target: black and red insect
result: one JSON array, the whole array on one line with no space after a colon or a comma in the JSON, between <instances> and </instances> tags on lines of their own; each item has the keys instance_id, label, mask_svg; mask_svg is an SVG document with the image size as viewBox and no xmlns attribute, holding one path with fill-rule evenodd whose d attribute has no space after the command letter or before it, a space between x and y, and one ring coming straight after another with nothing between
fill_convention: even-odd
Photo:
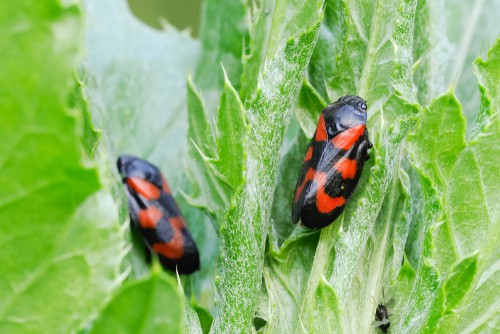
<instances>
[{"instance_id":1,"label":"black and red insect","mask_svg":"<svg viewBox=\"0 0 500 334\"><path fill-rule=\"evenodd\" d=\"M390 323L389 318L389 314L387 309L386 306L381 303L379 303L376 310L375 314L377 321L375 322L375 326L379 328L380 328L383 333L387 333L388 330L391 324Z\"/></svg>"},{"instance_id":2,"label":"black and red insect","mask_svg":"<svg viewBox=\"0 0 500 334\"><path fill-rule=\"evenodd\" d=\"M117 166L127 193L130 217L132 230L138 230L148 250L157 254L163 267L174 272L177 270L179 274L189 274L198 270L200 266L199 253L195 243L185 223L178 206L172 196L168 184L159 169L147 161L131 156L123 155L117 159Z\"/></svg>"},{"instance_id":3,"label":"black and red insect","mask_svg":"<svg viewBox=\"0 0 500 334\"><path fill-rule=\"evenodd\" d=\"M320 115L316 130L307 150L296 188L293 202L292 219L294 224L300 220L303 225L313 229L317 229L325 227L332 223L343 211L359 180L365 161L369 159L368 149L372 147L366 127L367 115L367 108L366 101L357 96L346 95L325 108Z\"/></svg>"}]
</instances>

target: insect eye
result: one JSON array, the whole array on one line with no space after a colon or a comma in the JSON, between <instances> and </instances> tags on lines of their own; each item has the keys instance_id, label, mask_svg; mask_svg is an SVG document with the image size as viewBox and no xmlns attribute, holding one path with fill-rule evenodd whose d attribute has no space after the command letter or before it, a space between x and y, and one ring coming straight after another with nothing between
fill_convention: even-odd
<instances>
[{"instance_id":1,"label":"insect eye","mask_svg":"<svg viewBox=\"0 0 500 334\"><path fill-rule=\"evenodd\" d=\"M144 174L144 179L148 181L150 181L152 179L152 175L149 171L145 171Z\"/></svg>"},{"instance_id":2,"label":"insect eye","mask_svg":"<svg viewBox=\"0 0 500 334\"><path fill-rule=\"evenodd\" d=\"M365 102L362 102L358 104L358 108L364 111L368 110L367 109L367 106Z\"/></svg>"}]
</instances>

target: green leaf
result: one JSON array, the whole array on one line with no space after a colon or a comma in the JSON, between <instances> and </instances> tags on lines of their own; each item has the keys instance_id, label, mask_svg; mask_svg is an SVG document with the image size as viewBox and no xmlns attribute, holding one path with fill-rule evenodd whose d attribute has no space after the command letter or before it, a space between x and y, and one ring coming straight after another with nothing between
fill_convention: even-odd
<instances>
[{"instance_id":1,"label":"green leaf","mask_svg":"<svg viewBox=\"0 0 500 334\"><path fill-rule=\"evenodd\" d=\"M419 168L424 170L424 173L437 182L444 180L448 177L457 159L459 153L465 146L465 120L462 114L460 104L452 94L446 94L433 101L431 105L423 110L420 121L409 145L412 149L413 154L419 157ZM418 140L418 147L411 143ZM445 140L436 140L436 138L442 138Z\"/></svg>"},{"instance_id":2,"label":"green leaf","mask_svg":"<svg viewBox=\"0 0 500 334\"><path fill-rule=\"evenodd\" d=\"M149 277L137 281L128 283L118 290L93 325L90 334L123 333L145 334L150 333L183 333L183 327L182 316L183 308L182 299L174 280L161 273L154 273Z\"/></svg>"},{"instance_id":3,"label":"green leaf","mask_svg":"<svg viewBox=\"0 0 500 334\"><path fill-rule=\"evenodd\" d=\"M344 20L345 4L343 1L325 0L325 12L323 21L320 27L318 39L315 49L311 57L311 61L308 67L308 76L309 80L325 101L331 102L328 93L328 85L332 80L336 69L337 59L342 49L342 45L346 28Z\"/></svg>"},{"instance_id":4,"label":"green leaf","mask_svg":"<svg viewBox=\"0 0 500 334\"><path fill-rule=\"evenodd\" d=\"M438 220L439 208L439 200L433 187L429 179L418 173L421 189L423 193L425 209L424 207L423 225L421 222L421 232L417 236L422 236L414 243L421 251L416 269L405 267L406 260L401 270L405 272L405 276L399 275L397 284L394 289L395 296L406 297L400 299L397 307L393 311L399 315L391 325L391 330L397 333L414 332L420 331L426 324L423 320L432 315L436 318L431 320L439 319L442 312L443 302L442 296L439 296L439 278L437 270L430 264L428 259L431 257L434 249L433 244L433 223ZM415 322L415 318L422 319L423 321Z\"/></svg>"},{"instance_id":5,"label":"green leaf","mask_svg":"<svg viewBox=\"0 0 500 334\"><path fill-rule=\"evenodd\" d=\"M343 327L341 319L341 312L339 306L339 302L334 289L330 284L325 277L321 277L320 281L315 292L315 301L318 308L318 312L315 312L313 316L310 320L316 324L316 328L326 332L332 329L342 331Z\"/></svg>"},{"instance_id":6,"label":"green leaf","mask_svg":"<svg viewBox=\"0 0 500 334\"><path fill-rule=\"evenodd\" d=\"M188 89L189 125L188 135L193 142L195 150L190 150L191 158L194 162L190 169L190 173L197 189L192 202L214 214L220 212L225 208L229 199L241 180L243 172L242 165L245 155L245 137L246 133L245 116L245 110L236 91L225 75L225 86L220 99L215 138L216 144L215 148L210 144L214 141L201 96L190 81Z\"/></svg>"},{"instance_id":7,"label":"green leaf","mask_svg":"<svg viewBox=\"0 0 500 334\"><path fill-rule=\"evenodd\" d=\"M346 16L345 20L346 28L344 43L334 75L330 83L330 87L333 91L331 95L335 98L348 94L355 94L356 92L373 106L383 102L391 94L394 68L393 64L395 44L411 52L413 24L413 13L409 8L413 6L397 0L383 2L361 1L346 1ZM411 61L410 55L398 50L400 56L406 57L407 61ZM384 19L374 21L375 17Z\"/></svg>"},{"instance_id":8,"label":"green leaf","mask_svg":"<svg viewBox=\"0 0 500 334\"><path fill-rule=\"evenodd\" d=\"M423 105L427 105L439 94L445 90L446 66L450 56L450 45L446 33L446 22L443 18L445 5L445 0L436 0L432 1L418 1L417 10L415 17L415 27L413 51L413 58L415 59L414 72L414 80L417 87L418 95L418 101Z\"/></svg>"},{"instance_id":9,"label":"green leaf","mask_svg":"<svg viewBox=\"0 0 500 334\"><path fill-rule=\"evenodd\" d=\"M195 311L195 304L190 304L186 299L184 302L184 307L183 311L184 317L184 333L187 334L193 333L194 334L202 334L202 327L200 323L200 319ZM179 293L182 295L184 294L184 290L182 284L180 276L177 273L177 284Z\"/></svg>"},{"instance_id":10,"label":"green leaf","mask_svg":"<svg viewBox=\"0 0 500 334\"><path fill-rule=\"evenodd\" d=\"M311 22L311 18L316 16L318 12L318 4L322 6L324 2L314 1L294 1L292 2L281 0L275 1L264 1L260 3L253 10L251 20L250 37L249 48L250 52L243 57L243 67L242 82L240 92L241 99L245 102L251 99L258 89L260 80L259 76L267 62L271 61L277 57L283 46L283 43L295 37L304 32L304 28Z\"/></svg>"},{"instance_id":11,"label":"green leaf","mask_svg":"<svg viewBox=\"0 0 500 334\"><path fill-rule=\"evenodd\" d=\"M460 303L470 287L476 274L477 266L477 254L462 260L450 270L450 274L443 284L447 313L452 313L455 307Z\"/></svg>"},{"instance_id":12,"label":"green leaf","mask_svg":"<svg viewBox=\"0 0 500 334\"><path fill-rule=\"evenodd\" d=\"M173 190L179 188L183 182L183 159L186 155L187 142L186 137L187 126L186 101L186 74L196 63L199 51L198 43L185 34L172 29L167 32L153 30L137 20L131 13L125 0L115 1L85 0L87 33L85 38L86 46L86 57L83 67L85 75L85 90L96 127L103 130L103 144L112 162L121 154L132 154L152 162L161 169Z\"/></svg>"},{"instance_id":13,"label":"green leaf","mask_svg":"<svg viewBox=\"0 0 500 334\"><path fill-rule=\"evenodd\" d=\"M327 104L315 89L311 85L309 82L305 82L302 86L299 93L299 97L298 106L295 111L295 115L301 126L307 138L312 138L316 129L317 122L322 111L327 105Z\"/></svg>"},{"instance_id":14,"label":"green leaf","mask_svg":"<svg viewBox=\"0 0 500 334\"><path fill-rule=\"evenodd\" d=\"M415 276L415 272L409 261L405 258L402 264L395 283L393 293L394 291L394 299L400 301L405 300L410 293L414 282Z\"/></svg>"},{"instance_id":15,"label":"green leaf","mask_svg":"<svg viewBox=\"0 0 500 334\"><path fill-rule=\"evenodd\" d=\"M248 124L251 130L247 132L247 156L244 162L245 178L233 197L230 208L221 227L221 263L219 267L220 276L216 283L216 288L219 295L217 307L217 316L212 327L212 332L237 332L250 330L260 290L265 239L269 224L271 209L269 201L272 196L277 174L279 150L283 142L284 134L291 117L293 105L302 83L302 78L316 41L321 15L321 3L314 1L301 2L301 7L289 4L290 14L301 8L313 8L315 11L303 12L295 18L300 20L291 25L289 31L283 31L284 38L273 35L259 36L270 38L266 47L268 53L273 49L278 50L270 54L260 71L259 86L248 108ZM276 24L284 15L286 6L280 2L270 16L263 12L259 12L271 20L276 18ZM289 40L288 36L296 31L296 23L301 25L303 33L294 34ZM253 90L253 84L246 87ZM242 280L248 284L241 284Z\"/></svg>"},{"instance_id":16,"label":"green leaf","mask_svg":"<svg viewBox=\"0 0 500 334\"><path fill-rule=\"evenodd\" d=\"M475 68L475 72L479 85L479 89L482 94L481 99L481 107L476 120L476 127L474 133L476 136L488 122L488 117L499 111L500 105L500 99L498 89L495 85L500 81L500 54L499 56L500 48L498 46L500 43L500 39L497 39L494 47L490 50L487 62L479 58L474 62Z\"/></svg>"},{"instance_id":17,"label":"green leaf","mask_svg":"<svg viewBox=\"0 0 500 334\"><path fill-rule=\"evenodd\" d=\"M206 151L210 156L214 150L214 142L212 136L211 129L205 111L204 101L191 80L189 78L187 88L188 121L189 126L188 131L188 136L201 150Z\"/></svg>"},{"instance_id":18,"label":"green leaf","mask_svg":"<svg viewBox=\"0 0 500 334\"><path fill-rule=\"evenodd\" d=\"M239 185L243 175L243 169L242 165L245 158L246 124L246 112L240 100L237 92L232 86L225 73L225 85L221 96L218 114L217 129L217 159L213 162L217 175L235 190Z\"/></svg>"},{"instance_id":19,"label":"green leaf","mask_svg":"<svg viewBox=\"0 0 500 334\"><path fill-rule=\"evenodd\" d=\"M427 324L424 328L424 332L440 332L445 333L456 326L455 309L457 305L461 302L466 295L476 275L477 263L477 254L464 259L457 264L451 269L450 274L441 284L441 288L437 290L429 312L429 316Z\"/></svg>"},{"instance_id":20,"label":"green leaf","mask_svg":"<svg viewBox=\"0 0 500 334\"><path fill-rule=\"evenodd\" d=\"M200 321L197 314L194 309L190 305L186 303L186 305L184 309L185 323L184 332L186 334L200 334L204 333L201 326Z\"/></svg>"},{"instance_id":21,"label":"green leaf","mask_svg":"<svg viewBox=\"0 0 500 334\"><path fill-rule=\"evenodd\" d=\"M410 264L413 268L417 268L420 260L420 256L422 253L422 247L424 224L420 223L426 218L424 218L426 206L425 206L423 189L420 181L418 171L410 166L411 167L407 169L410 180L411 214L411 218L408 235L405 247L405 255Z\"/></svg>"},{"instance_id":22,"label":"green leaf","mask_svg":"<svg viewBox=\"0 0 500 334\"><path fill-rule=\"evenodd\" d=\"M449 321L456 329L477 333L481 333L496 330L495 325L500 320L498 296L498 283L500 280L500 273L495 266L500 254L500 246L498 242L489 260L485 265L486 270L480 275L480 279L475 289L472 297L464 303L461 306ZM445 326L441 326L442 332L447 328Z\"/></svg>"},{"instance_id":23,"label":"green leaf","mask_svg":"<svg viewBox=\"0 0 500 334\"><path fill-rule=\"evenodd\" d=\"M194 304L190 305L195 312L199 320L199 321L202 331L202 333L207 334L210 332L210 329L213 322L213 318L210 312L204 308L198 305Z\"/></svg>"},{"instance_id":24,"label":"green leaf","mask_svg":"<svg viewBox=\"0 0 500 334\"><path fill-rule=\"evenodd\" d=\"M205 210L214 217L228 202L228 196L230 189L228 185L217 178L211 169L211 165L214 159L215 151L215 142L210 127L204 107L203 100L191 81L188 84L188 138L191 142L188 149L188 166L187 173L191 180L192 184L192 189L189 200L188 198L189 203Z\"/></svg>"},{"instance_id":25,"label":"green leaf","mask_svg":"<svg viewBox=\"0 0 500 334\"><path fill-rule=\"evenodd\" d=\"M480 85L484 87L487 93L488 98L492 101L498 101L498 98L500 98L498 88L496 85L500 79L500 70L498 66L500 62L500 39L498 36L494 44L491 48L488 53L488 59L484 60L480 58L476 59L475 63L476 67L476 75Z\"/></svg>"},{"instance_id":26,"label":"green leaf","mask_svg":"<svg viewBox=\"0 0 500 334\"><path fill-rule=\"evenodd\" d=\"M101 136L101 132L95 129L92 120L92 116L89 109L89 105L84 96L83 90L82 83L77 77L76 82L73 90L70 94L68 104L70 108L75 109L81 109L83 113L83 126L82 144L85 150L86 154L90 157L94 157L95 152L99 143Z\"/></svg>"},{"instance_id":27,"label":"green leaf","mask_svg":"<svg viewBox=\"0 0 500 334\"><path fill-rule=\"evenodd\" d=\"M263 274L265 281L268 298L267 304L269 314L261 316L268 321L265 329L265 333L278 333L282 332L291 333L297 333L301 331L300 312L301 297L305 294L307 287L308 277L312 264L311 260L314 256L318 238L318 233L310 234L310 233L294 240L288 239L279 252L271 245L271 250L268 256L266 256L264 270ZM290 217L287 222L291 225ZM331 310L328 306L327 310Z\"/></svg>"},{"instance_id":28,"label":"green leaf","mask_svg":"<svg viewBox=\"0 0 500 334\"><path fill-rule=\"evenodd\" d=\"M451 45L450 60L447 65L446 70L446 84L451 83L455 88L455 93L462 104L462 108L468 124L468 133L473 128L474 122L480 102L480 92L474 84L477 80L474 76L474 60L480 55L485 57L488 49L493 45L500 34L500 28L495 16L490 14L500 11L500 2L496 1L478 1L471 2L463 1L445 0L445 18L440 17L440 21L445 22L447 26L447 34Z\"/></svg>"},{"instance_id":29,"label":"green leaf","mask_svg":"<svg viewBox=\"0 0 500 334\"><path fill-rule=\"evenodd\" d=\"M384 276L384 282L394 282L397 278L402 266L402 262L405 261L405 247L408 239L411 222L413 217L411 191L411 181L409 176L406 171L408 167L403 161L400 167L397 182L392 186L396 188L391 190L396 194L392 197L386 198L386 200L392 200L392 217L380 214L379 219L383 217L391 219L390 221L386 221L388 225L392 227L392 242L389 240L389 246L392 243L392 250L388 250L388 255L392 255L392 265L389 269L385 267Z\"/></svg>"},{"instance_id":30,"label":"green leaf","mask_svg":"<svg viewBox=\"0 0 500 334\"><path fill-rule=\"evenodd\" d=\"M495 258L498 258L498 238L500 238L500 227L499 204L494 199L500 197L500 190L497 186L498 176L493 166L499 163L500 145L500 123L497 112L492 117L477 138L469 143L470 151L464 150L459 159L455 171L462 170L470 171L470 176L473 180L466 178L461 180L457 177L450 179L450 194L453 198L451 213L451 218L457 231L457 239L461 248L461 254L466 255L477 250L482 255L478 262L478 274L474 277L474 281L462 305L466 304L469 300L474 301L469 308L461 308L452 323L458 328L469 327L473 322L475 327L488 326L489 318L498 320L500 316L494 309L498 310L498 294L494 292L494 286L499 280L498 275L494 269ZM464 312L472 312L477 315L483 314L472 322L465 322L466 319L473 320ZM478 305L478 297L483 301L483 305ZM463 198L467 198L465 206ZM497 51L500 46L496 44ZM474 221L474 225L469 225ZM476 223L481 220L481 224Z\"/></svg>"},{"instance_id":31,"label":"green leaf","mask_svg":"<svg viewBox=\"0 0 500 334\"><path fill-rule=\"evenodd\" d=\"M207 103L202 108L207 110L211 121L216 112L221 90L230 82L238 89L242 70L242 55L248 34L247 30L245 6L243 1L208 0L203 2L202 17L200 33L201 51L194 73L194 81L203 92ZM229 174L230 180L219 184L219 180L213 179L214 165L210 163L210 170L207 170L205 162L200 159L199 152L194 152L188 133L188 155L184 168L193 182L189 186L195 189L185 189L185 193L191 194L195 198L188 198L190 204L203 209L205 213L208 212L212 219L224 208L228 206L228 197L232 192L227 182L231 185L241 177L242 171L229 171L222 165L224 175ZM202 254L202 263L201 274L207 273L204 280L196 280L194 284L203 287L203 291L198 291L202 303L207 307L212 307L213 300L206 304L206 295L211 296L212 279L215 274L214 266L219 253L214 230L205 226L205 229L197 229L201 238L197 239L198 245L206 250ZM194 138L195 143L202 143L200 147L212 158L216 157L217 151L213 145L214 139L211 133L204 142ZM239 131L245 131L238 127L224 128L220 130L226 135L230 133L237 136ZM242 157L238 156L231 162L241 165ZM198 121L205 122L204 126L210 124L204 116ZM193 85L188 88L188 93L195 90ZM187 106L189 110L188 117L191 116L192 107ZM188 104L193 101L193 97L188 97ZM227 75L221 69L221 64L227 71ZM244 118L243 114L233 114L238 117ZM212 221L216 231L219 226ZM238 140L232 143L237 146L240 141ZM200 94L196 99L203 101ZM203 261L203 256L207 256L207 261ZM195 214L196 218L201 219L200 215ZM207 145L213 150L206 150ZM236 150L237 154L243 153ZM231 128L235 131L227 131Z\"/></svg>"},{"instance_id":32,"label":"green leaf","mask_svg":"<svg viewBox=\"0 0 500 334\"><path fill-rule=\"evenodd\" d=\"M0 39L1 78L9 84L0 86L1 131L0 152L0 243L2 250L0 257L0 333L65 333L76 332L97 312L106 297L119 281L117 270L123 247L116 215L116 208L108 191L103 189L97 169L86 162L81 145L84 140L84 134L93 131L83 119L82 111L75 104L71 110L67 103L74 86L74 68L77 59L82 22L80 8L76 6L64 5L57 1L48 1L43 3L23 1L14 3L1 3L0 8L0 27L3 32Z\"/></svg>"},{"instance_id":33,"label":"green leaf","mask_svg":"<svg viewBox=\"0 0 500 334\"><path fill-rule=\"evenodd\" d=\"M436 290L426 289L423 284L415 286L406 305L410 310L402 323L401 331L417 330L420 326L410 321L417 316L428 319L424 329L429 332L447 332L468 327L472 330L482 326L493 318L498 318L498 313L483 310L497 308L497 304L494 298L484 298L481 310L486 314L480 316L472 307L478 306L467 306L468 302L476 299L478 295L483 296L484 291L492 288L489 280L495 278L487 269L498 247L496 240L500 234L499 204L492 199L500 195L497 185L498 175L491 169L499 163L500 128L497 114L485 112L481 131L470 141L464 143L465 127L460 107L454 96L449 93L436 99L428 110L424 111L420 124L409 141L413 162L421 174L423 192L431 195L426 197L427 214L422 258L417 273L416 282L422 282L426 279L423 271L424 263L433 263L441 275L447 275L447 279L441 282L441 288ZM447 130L445 143L432 147L427 133L438 133L444 124ZM493 63L497 61L499 47L498 43L489 53L491 57L488 61ZM423 152L427 149L436 154L430 161ZM484 106L491 105L486 92ZM425 294L426 298L418 298L416 293ZM467 312L478 315L472 320ZM462 315L467 319L468 323L462 322ZM447 118L443 120L443 109ZM492 74L492 78L500 78ZM483 254L479 258L475 254Z\"/></svg>"},{"instance_id":34,"label":"green leaf","mask_svg":"<svg viewBox=\"0 0 500 334\"><path fill-rule=\"evenodd\" d=\"M488 171L497 163L495 157L499 135L495 130L495 121L484 129L490 133L483 133L476 139L465 146L464 140L465 132L465 126L459 105L453 96L445 95L434 101L430 108L424 111L421 122L414 136L412 136L409 145L412 150L416 165L427 175L431 178L443 199L444 204L441 215L447 218L444 223L437 226L437 239L449 243L451 248L441 247L444 258L439 261L443 266L442 271L461 254L469 254L480 247L490 228L496 227L495 214L478 226L476 217L482 217L484 212L490 210L497 211L497 205L488 199L498 191L489 185L496 177ZM440 129L446 130L446 141L440 145L432 147L430 141L432 134L444 133ZM482 191L477 192L477 183L484 185ZM466 171L468 178L459 177ZM433 152L434 156L429 159L429 151ZM452 254L445 255L447 250L451 250Z\"/></svg>"},{"instance_id":35,"label":"green leaf","mask_svg":"<svg viewBox=\"0 0 500 334\"><path fill-rule=\"evenodd\" d=\"M201 51L200 60L196 68L195 81L198 87L210 94L215 93L217 96L218 90L223 88L227 80L221 70L221 63L228 73L229 80L238 90L242 69L242 65L241 58L247 33L247 27L245 21L245 11L244 2L240 0L208 0L203 2L201 32ZM215 109L216 104L210 103L210 110Z\"/></svg>"}]
</instances>

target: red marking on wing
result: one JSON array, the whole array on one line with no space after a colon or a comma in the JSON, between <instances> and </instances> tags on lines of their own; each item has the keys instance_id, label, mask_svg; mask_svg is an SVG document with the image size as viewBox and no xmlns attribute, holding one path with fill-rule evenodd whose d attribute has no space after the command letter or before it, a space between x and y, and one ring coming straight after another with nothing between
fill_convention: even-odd
<instances>
[{"instance_id":1,"label":"red marking on wing","mask_svg":"<svg viewBox=\"0 0 500 334\"><path fill-rule=\"evenodd\" d=\"M174 260L182 258L184 251L184 242L181 230L186 227L182 217L170 217L169 221L173 230L173 235L172 239L168 242L164 243L155 243L153 246L153 250L158 253L163 255L168 258Z\"/></svg>"},{"instance_id":2,"label":"red marking on wing","mask_svg":"<svg viewBox=\"0 0 500 334\"><path fill-rule=\"evenodd\" d=\"M307 161L311 160L313 152L313 147L311 146L310 145L304 159L304 162L308 162Z\"/></svg>"},{"instance_id":3,"label":"red marking on wing","mask_svg":"<svg viewBox=\"0 0 500 334\"><path fill-rule=\"evenodd\" d=\"M158 223L163 216L163 213L157 207L153 206L149 207L150 208L140 210L138 214L139 223L142 228L156 228L157 223Z\"/></svg>"},{"instance_id":4,"label":"red marking on wing","mask_svg":"<svg viewBox=\"0 0 500 334\"><path fill-rule=\"evenodd\" d=\"M186 226L182 217L170 217L169 219L170 223L174 229L182 230Z\"/></svg>"},{"instance_id":5,"label":"red marking on wing","mask_svg":"<svg viewBox=\"0 0 500 334\"><path fill-rule=\"evenodd\" d=\"M161 191L160 189L151 183L143 179L134 177L129 177L131 178L127 178L127 184L135 191L139 194L141 195L148 200L154 199L158 199L160 197Z\"/></svg>"},{"instance_id":6,"label":"red marking on wing","mask_svg":"<svg viewBox=\"0 0 500 334\"><path fill-rule=\"evenodd\" d=\"M172 239L167 243L157 243L153 244L153 250L159 254L161 254L170 259L175 260L182 258L184 251L184 244L182 235L179 230L174 230L174 234Z\"/></svg>"},{"instance_id":7,"label":"red marking on wing","mask_svg":"<svg viewBox=\"0 0 500 334\"><path fill-rule=\"evenodd\" d=\"M313 168L309 168L301 185L297 187L295 194L294 201L294 203L297 202L298 198L299 198L301 193L307 182L313 180L313 179L315 175L315 171Z\"/></svg>"},{"instance_id":8,"label":"red marking on wing","mask_svg":"<svg viewBox=\"0 0 500 334\"><path fill-rule=\"evenodd\" d=\"M327 139L326 127L324 119L323 114L321 114L317 125L316 133L315 137L315 141L319 142L322 141L326 141Z\"/></svg>"},{"instance_id":9,"label":"red marking on wing","mask_svg":"<svg viewBox=\"0 0 500 334\"><path fill-rule=\"evenodd\" d=\"M318 185L318 190L316 196L316 204L317 208L320 213L326 214L332 211L338 207L340 207L345 204L346 200L343 196L334 197L330 197L324 190L324 185Z\"/></svg>"},{"instance_id":10,"label":"red marking on wing","mask_svg":"<svg viewBox=\"0 0 500 334\"><path fill-rule=\"evenodd\" d=\"M171 192L167 182L166 182L165 178L162 177L162 185L163 189L167 194L171 194Z\"/></svg>"},{"instance_id":11,"label":"red marking on wing","mask_svg":"<svg viewBox=\"0 0 500 334\"><path fill-rule=\"evenodd\" d=\"M356 160L351 159L347 158L341 158L334 166L334 167L341 175L343 179L352 179L355 177L357 169L357 164Z\"/></svg>"},{"instance_id":12,"label":"red marking on wing","mask_svg":"<svg viewBox=\"0 0 500 334\"><path fill-rule=\"evenodd\" d=\"M345 150L349 150L354 144L362 135L365 129L365 125L361 124L348 129L341 132L334 137L331 142L336 148Z\"/></svg>"}]
</instances>

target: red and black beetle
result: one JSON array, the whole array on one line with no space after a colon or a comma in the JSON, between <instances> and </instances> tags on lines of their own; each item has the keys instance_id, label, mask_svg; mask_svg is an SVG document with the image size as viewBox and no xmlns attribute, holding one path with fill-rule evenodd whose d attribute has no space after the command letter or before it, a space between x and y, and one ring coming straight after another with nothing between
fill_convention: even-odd
<instances>
[{"instance_id":1,"label":"red and black beetle","mask_svg":"<svg viewBox=\"0 0 500 334\"><path fill-rule=\"evenodd\" d=\"M168 184L157 167L146 161L133 156L123 155L117 159L117 166L127 193L130 218L133 229L138 230L144 242L149 250L157 254L163 267L175 272L177 270L179 274L189 274L200 269L200 263L198 249L185 223L178 206L172 196Z\"/></svg>"},{"instance_id":2,"label":"red and black beetle","mask_svg":"<svg viewBox=\"0 0 500 334\"><path fill-rule=\"evenodd\" d=\"M317 229L325 227L332 223L343 211L359 180L365 160L369 159L368 149L372 147L366 127L367 115L367 108L366 101L357 96L346 95L325 108L320 115L317 128L306 153L296 188L293 202L292 219L294 224L299 221L308 228Z\"/></svg>"}]
</instances>

